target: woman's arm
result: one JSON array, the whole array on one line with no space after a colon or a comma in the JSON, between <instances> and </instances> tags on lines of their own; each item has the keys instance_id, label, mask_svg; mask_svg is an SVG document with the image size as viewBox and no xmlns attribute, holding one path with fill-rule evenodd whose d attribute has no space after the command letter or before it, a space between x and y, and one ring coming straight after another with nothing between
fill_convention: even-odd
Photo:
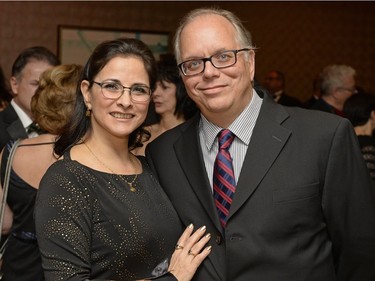
<instances>
[{"instance_id":1,"label":"woman's arm","mask_svg":"<svg viewBox=\"0 0 375 281\"><path fill-rule=\"evenodd\" d=\"M4 218L2 226L1 233L2 235L6 235L10 233L12 227L13 219L13 213L11 209L9 207L7 203L4 210ZM3 189L1 183L0 184L0 188L1 186L0 193L0 202L2 202L3 198ZM1 152L0 155L0 167L2 167L1 165L1 161L5 147Z\"/></svg>"}]
</instances>

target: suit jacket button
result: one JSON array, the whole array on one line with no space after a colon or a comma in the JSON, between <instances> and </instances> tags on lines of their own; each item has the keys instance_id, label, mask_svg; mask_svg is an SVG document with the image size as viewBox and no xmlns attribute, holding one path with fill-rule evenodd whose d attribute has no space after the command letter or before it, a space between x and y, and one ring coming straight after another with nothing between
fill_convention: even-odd
<instances>
[{"instance_id":1,"label":"suit jacket button","mask_svg":"<svg viewBox=\"0 0 375 281\"><path fill-rule=\"evenodd\" d=\"M216 237L216 241L217 245L220 245L222 242L222 238L220 234L219 233Z\"/></svg>"}]
</instances>

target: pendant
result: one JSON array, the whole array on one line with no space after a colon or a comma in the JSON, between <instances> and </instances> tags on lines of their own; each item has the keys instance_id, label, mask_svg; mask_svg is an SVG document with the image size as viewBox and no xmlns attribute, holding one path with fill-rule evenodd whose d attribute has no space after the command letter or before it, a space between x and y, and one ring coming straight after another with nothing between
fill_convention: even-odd
<instances>
[{"instance_id":1,"label":"pendant","mask_svg":"<svg viewBox=\"0 0 375 281\"><path fill-rule=\"evenodd\" d=\"M136 187L135 189L131 183L128 183L129 187L131 192L135 192L136 191Z\"/></svg>"}]
</instances>

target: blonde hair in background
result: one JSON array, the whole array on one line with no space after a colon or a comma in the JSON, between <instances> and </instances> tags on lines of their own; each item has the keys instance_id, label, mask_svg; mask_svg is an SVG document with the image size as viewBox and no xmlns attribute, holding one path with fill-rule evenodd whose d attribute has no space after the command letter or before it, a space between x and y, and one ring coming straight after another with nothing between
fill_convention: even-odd
<instances>
[{"instance_id":1,"label":"blonde hair in background","mask_svg":"<svg viewBox=\"0 0 375 281\"><path fill-rule=\"evenodd\" d=\"M65 65L58 65L44 72L41 76L39 81L39 85L31 101L31 109L35 120L39 125L43 129L49 133L59 135L61 134L64 127L71 117L75 105L77 86L82 70L82 66L74 64L67 64Z\"/></svg>"}]
</instances>

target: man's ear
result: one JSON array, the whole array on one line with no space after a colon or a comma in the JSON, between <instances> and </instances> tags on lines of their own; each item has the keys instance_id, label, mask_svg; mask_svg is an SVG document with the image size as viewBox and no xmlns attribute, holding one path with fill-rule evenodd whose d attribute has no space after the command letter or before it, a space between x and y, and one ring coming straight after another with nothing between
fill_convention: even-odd
<instances>
[{"instance_id":1,"label":"man's ear","mask_svg":"<svg viewBox=\"0 0 375 281\"><path fill-rule=\"evenodd\" d=\"M247 63L249 64L250 76L252 81L254 80L255 72L255 54L254 50L250 50L248 53L248 59Z\"/></svg>"},{"instance_id":2,"label":"man's ear","mask_svg":"<svg viewBox=\"0 0 375 281\"><path fill-rule=\"evenodd\" d=\"M12 76L10 79L10 85L13 95L13 96L17 96L18 94L19 83L18 82L16 77Z\"/></svg>"}]
</instances>

